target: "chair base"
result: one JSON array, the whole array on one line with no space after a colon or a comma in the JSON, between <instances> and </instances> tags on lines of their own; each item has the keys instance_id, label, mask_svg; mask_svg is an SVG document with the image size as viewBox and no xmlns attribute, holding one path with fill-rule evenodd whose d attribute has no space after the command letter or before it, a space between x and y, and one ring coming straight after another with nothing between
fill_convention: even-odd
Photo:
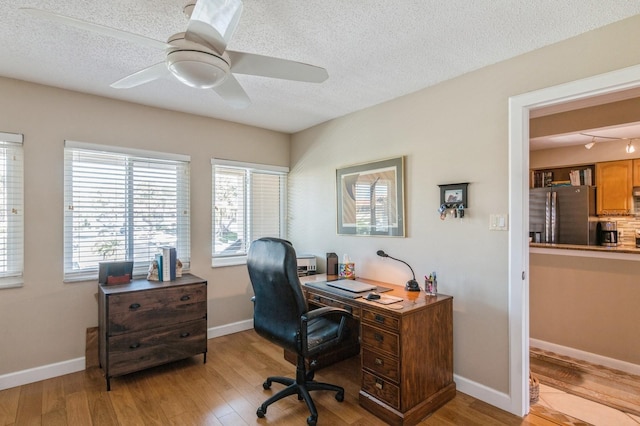
<instances>
[{"instance_id":1,"label":"chair base","mask_svg":"<svg viewBox=\"0 0 640 426\"><path fill-rule=\"evenodd\" d=\"M311 391L321 390L336 391L335 399L339 402L344 401L344 390L341 386L313 381L313 372L307 373L303 357L299 356L297 364L296 379L278 376L268 377L262 386L266 390L270 389L273 382L283 384L287 387L268 398L258 409L256 413L259 418L263 418L266 414L268 406L279 400L292 395L297 394L299 400L304 400L310 412L310 416L306 419L309 426L316 426L318 415L317 410L310 394Z\"/></svg>"}]
</instances>

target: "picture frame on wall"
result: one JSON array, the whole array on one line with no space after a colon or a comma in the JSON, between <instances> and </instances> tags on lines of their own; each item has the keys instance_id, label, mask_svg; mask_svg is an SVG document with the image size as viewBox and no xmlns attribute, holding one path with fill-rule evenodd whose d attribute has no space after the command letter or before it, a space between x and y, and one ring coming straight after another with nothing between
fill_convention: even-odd
<instances>
[{"instance_id":1,"label":"picture frame on wall","mask_svg":"<svg viewBox=\"0 0 640 426\"><path fill-rule=\"evenodd\" d=\"M457 183L455 184L451 184L439 185L440 189L440 202L441 206L445 206L447 208L456 208L461 206L464 208L468 208L468 198L467 193L468 183Z\"/></svg>"},{"instance_id":2,"label":"picture frame on wall","mask_svg":"<svg viewBox=\"0 0 640 426\"><path fill-rule=\"evenodd\" d=\"M336 170L337 216L337 233L341 235L384 236L405 237L404 184L404 157L393 158L344 167Z\"/></svg>"}]
</instances>

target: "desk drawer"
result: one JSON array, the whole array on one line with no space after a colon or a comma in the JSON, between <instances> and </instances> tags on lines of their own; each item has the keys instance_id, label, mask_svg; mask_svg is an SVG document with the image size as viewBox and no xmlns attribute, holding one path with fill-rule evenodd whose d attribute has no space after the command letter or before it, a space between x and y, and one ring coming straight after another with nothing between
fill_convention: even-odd
<instances>
[{"instance_id":1,"label":"desk drawer","mask_svg":"<svg viewBox=\"0 0 640 426\"><path fill-rule=\"evenodd\" d=\"M387 313L383 313L376 311L366 309L362 308L362 321L370 323L375 325L381 327L387 328L393 331L399 331L400 327L400 320L398 317L392 316Z\"/></svg>"},{"instance_id":2,"label":"desk drawer","mask_svg":"<svg viewBox=\"0 0 640 426\"><path fill-rule=\"evenodd\" d=\"M323 306L336 307L344 309L351 313L355 317L360 317L360 308L355 304L348 303L343 300L334 299L326 296L311 292L307 292L307 299L309 303L319 306Z\"/></svg>"},{"instance_id":3,"label":"desk drawer","mask_svg":"<svg viewBox=\"0 0 640 426\"><path fill-rule=\"evenodd\" d=\"M367 393L385 402L396 409L400 409L400 394L399 387L391 383L365 371L362 372L362 390Z\"/></svg>"},{"instance_id":4,"label":"desk drawer","mask_svg":"<svg viewBox=\"0 0 640 426\"><path fill-rule=\"evenodd\" d=\"M393 358L376 353L367 349L362 349L362 367L366 369L370 370L376 374L396 383L399 382L400 373L398 360Z\"/></svg>"},{"instance_id":5,"label":"desk drawer","mask_svg":"<svg viewBox=\"0 0 640 426\"><path fill-rule=\"evenodd\" d=\"M369 346L377 352L383 352L395 357L399 357L399 335L362 323L361 327L362 333L361 340L363 344Z\"/></svg>"}]
</instances>

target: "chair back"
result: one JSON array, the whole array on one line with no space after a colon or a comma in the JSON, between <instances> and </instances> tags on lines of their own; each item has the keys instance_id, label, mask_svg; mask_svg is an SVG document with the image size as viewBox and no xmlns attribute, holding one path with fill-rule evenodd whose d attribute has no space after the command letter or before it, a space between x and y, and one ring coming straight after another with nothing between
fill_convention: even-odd
<instances>
[{"instance_id":1,"label":"chair back","mask_svg":"<svg viewBox=\"0 0 640 426\"><path fill-rule=\"evenodd\" d=\"M258 334L280 346L298 353L302 350L299 337L301 323L301 316L309 310L297 273L297 260L294 248L288 241L276 238L261 238L252 242L248 253L247 264L249 275L255 296L254 301L254 329Z\"/></svg>"}]
</instances>

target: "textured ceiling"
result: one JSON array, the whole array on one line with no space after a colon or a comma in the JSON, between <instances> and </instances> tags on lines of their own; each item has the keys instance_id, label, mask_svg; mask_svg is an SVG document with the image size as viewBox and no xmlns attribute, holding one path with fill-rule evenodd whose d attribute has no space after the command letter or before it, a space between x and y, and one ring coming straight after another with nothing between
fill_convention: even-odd
<instances>
[{"instance_id":1,"label":"textured ceiling","mask_svg":"<svg viewBox=\"0 0 640 426\"><path fill-rule=\"evenodd\" d=\"M294 82L241 75L236 76L253 102L250 107L240 110L231 109L213 91L189 88L172 79L159 80L131 89L112 89L111 83L142 68L163 61L164 52L27 16L18 7L40 8L165 41L170 35L186 30L187 20L181 11L187 0L0 0L0 76L4 76L148 105L222 119L290 133L410 93L471 71L640 13L640 2L624 0L384 0L244 0L244 11L229 49L279 57L321 66L328 70L329 79L320 84Z\"/></svg>"}]
</instances>

